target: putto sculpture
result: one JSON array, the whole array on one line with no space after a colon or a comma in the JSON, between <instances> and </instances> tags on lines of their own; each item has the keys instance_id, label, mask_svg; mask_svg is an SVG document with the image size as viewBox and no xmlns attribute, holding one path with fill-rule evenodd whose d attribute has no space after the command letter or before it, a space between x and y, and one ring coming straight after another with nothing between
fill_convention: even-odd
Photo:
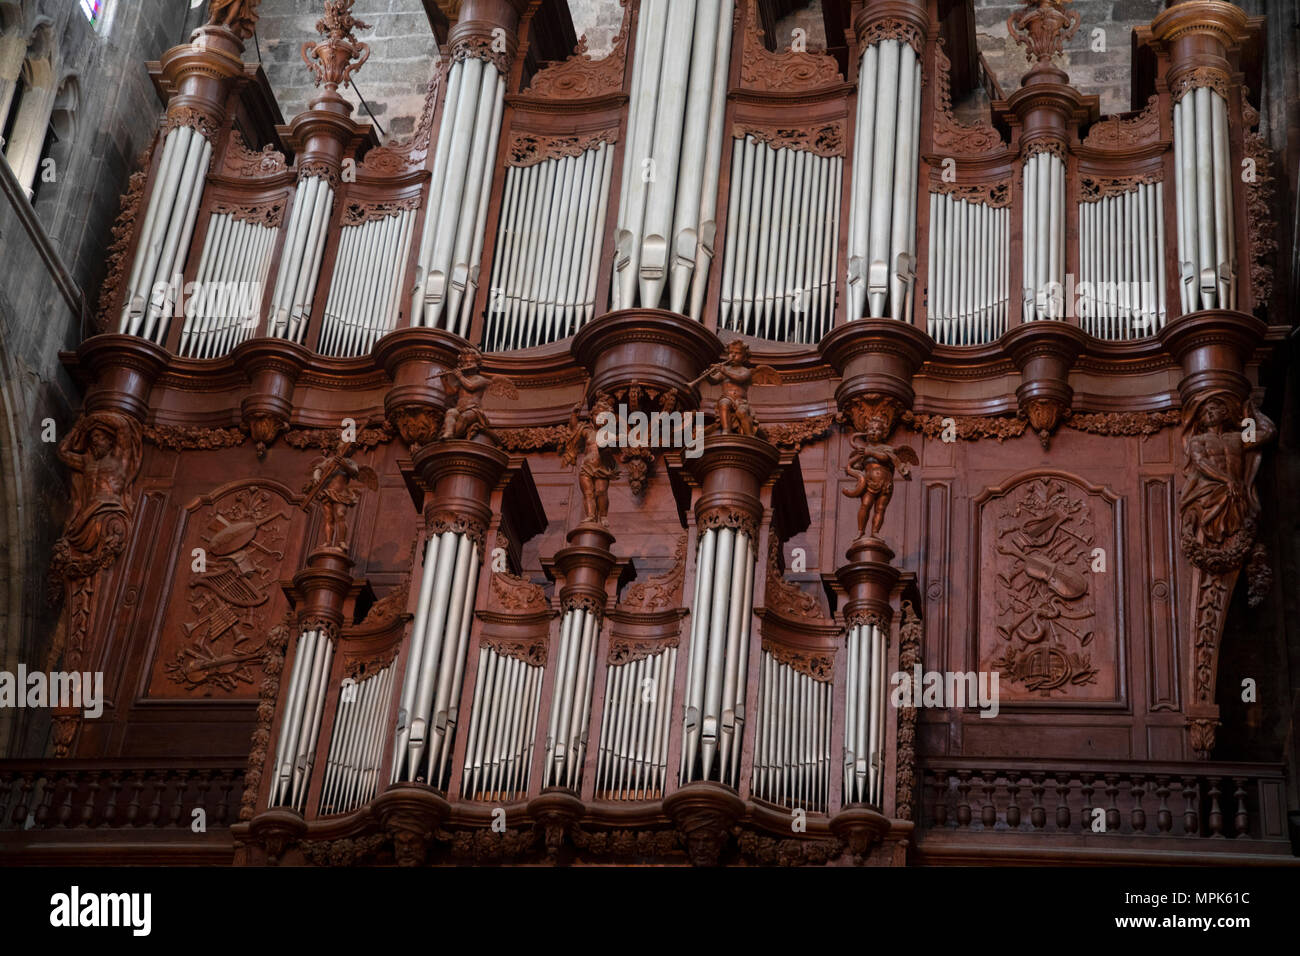
<instances>
[{"instance_id":1,"label":"putto sculpture","mask_svg":"<svg viewBox=\"0 0 1300 956\"><path fill-rule=\"evenodd\" d=\"M357 443L341 442L333 453L320 457L313 462L311 478L303 489L308 498L304 503L304 509L317 500L321 500L323 520L321 548L347 551L348 545L347 513L360 499L358 484L372 491L378 491L378 476L372 467L354 462L351 458Z\"/></svg>"},{"instance_id":2,"label":"putto sculpture","mask_svg":"<svg viewBox=\"0 0 1300 956\"><path fill-rule=\"evenodd\" d=\"M850 439L853 448L846 467L847 472L856 480L853 488L843 490L844 496L861 499L857 519L859 538L865 538L868 519L870 517L872 537L879 535L887 508L892 496L896 472L910 481L909 465L919 465L919 460L914 449L907 445L893 446L885 444L889 434L889 420L883 416L877 415L869 418L864 424L864 431L852 435Z\"/></svg>"},{"instance_id":3,"label":"putto sculpture","mask_svg":"<svg viewBox=\"0 0 1300 956\"><path fill-rule=\"evenodd\" d=\"M781 384L780 375L769 365L753 366L749 347L739 338L727 344L725 361L712 364L689 385L695 386L705 381L722 386L722 393L715 405L717 417L714 427L719 434L738 434L750 437L759 437L759 425L748 399L749 387Z\"/></svg>"},{"instance_id":4,"label":"putto sculpture","mask_svg":"<svg viewBox=\"0 0 1300 956\"><path fill-rule=\"evenodd\" d=\"M208 25L226 27L242 39L247 39L252 36L258 20L257 8L261 0L211 0L209 7Z\"/></svg>"},{"instance_id":5,"label":"putto sculpture","mask_svg":"<svg viewBox=\"0 0 1300 956\"><path fill-rule=\"evenodd\" d=\"M439 441L472 439L481 434L495 444L500 444L500 440L491 429L489 421L482 407L483 395L490 394L514 400L520 397L513 383L505 376L486 374L481 371L481 353L472 347L461 350L457 368L443 371L430 376L430 381L446 377L448 391L456 397L456 405L446 412Z\"/></svg>"}]
</instances>

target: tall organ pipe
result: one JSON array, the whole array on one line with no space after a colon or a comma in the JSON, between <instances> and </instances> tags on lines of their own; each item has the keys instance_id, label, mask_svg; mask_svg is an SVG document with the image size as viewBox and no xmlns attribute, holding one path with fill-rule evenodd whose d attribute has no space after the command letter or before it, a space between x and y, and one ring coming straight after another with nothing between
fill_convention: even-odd
<instances>
[{"instance_id":1,"label":"tall organ pipe","mask_svg":"<svg viewBox=\"0 0 1300 956\"><path fill-rule=\"evenodd\" d=\"M299 180L286 238L285 248L273 294L269 327L271 335L290 339L300 344L304 342L323 256L333 204L333 189L323 177L309 176Z\"/></svg>"},{"instance_id":2,"label":"tall organ pipe","mask_svg":"<svg viewBox=\"0 0 1300 956\"><path fill-rule=\"evenodd\" d=\"M1175 186L1178 215L1178 254L1181 275L1180 300L1183 312L1217 308L1234 309L1237 305L1236 257L1233 212L1233 174L1231 169L1226 100L1213 87L1203 86L1188 90L1174 105Z\"/></svg>"},{"instance_id":3,"label":"tall organ pipe","mask_svg":"<svg viewBox=\"0 0 1300 956\"><path fill-rule=\"evenodd\" d=\"M300 635L286 698L275 755L275 772L269 806L288 806L299 811L303 810L318 738L334 645L332 636L326 630L310 629Z\"/></svg>"},{"instance_id":4,"label":"tall organ pipe","mask_svg":"<svg viewBox=\"0 0 1300 956\"><path fill-rule=\"evenodd\" d=\"M1163 223L1160 204L1163 197L1162 183L1140 183L1123 194L1105 196L1079 205L1080 255L1080 282L1087 294L1080 318L1081 327L1095 337L1111 339L1132 339L1150 336L1163 328L1167 315L1163 278Z\"/></svg>"},{"instance_id":5,"label":"tall organ pipe","mask_svg":"<svg viewBox=\"0 0 1300 956\"><path fill-rule=\"evenodd\" d=\"M1007 318L1007 268L1006 229L1010 216L1008 207L997 208L944 194L930 195L931 218L927 313L928 331L937 343L949 345L975 345L996 340L1005 330Z\"/></svg>"},{"instance_id":6,"label":"tall organ pipe","mask_svg":"<svg viewBox=\"0 0 1300 956\"><path fill-rule=\"evenodd\" d=\"M849 236L848 285L849 318L887 316L905 321L915 279L915 208L918 178L921 66L914 47L897 39L883 39L865 49L861 64Z\"/></svg>"},{"instance_id":7,"label":"tall organ pipe","mask_svg":"<svg viewBox=\"0 0 1300 956\"><path fill-rule=\"evenodd\" d=\"M717 180L721 151L733 5L732 0L702 0L670 9L669 0L644 0L638 24L623 174L621 185L611 299L613 309L667 305L678 312L690 306L692 317L700 318L714 242Z\"/></svg>"},{"instance_id":8,"label":"tall organ pipe","mask_svg":"<svg viewBox=\"0 0 1300 956\"><path fill-rule=\"evenodd\" d=\"M844 804L862 803L879 806L883 795L885 720L886 683L884 670L887 660L887 643L884 630L873 624L858 624L850 629L847 653L847 677L845 691Z\"/></svg>"}]
</instances>

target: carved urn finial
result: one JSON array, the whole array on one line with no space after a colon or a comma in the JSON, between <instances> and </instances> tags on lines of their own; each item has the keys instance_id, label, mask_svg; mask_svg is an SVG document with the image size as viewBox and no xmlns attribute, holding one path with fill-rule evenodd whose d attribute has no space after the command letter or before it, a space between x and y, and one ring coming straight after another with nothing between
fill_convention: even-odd
<instances>
[{"instance_id":1,"label":"carved urn finial","mask_svg":"<svg viewBox=\"0 0 1300 956\"><path fill-rule=\"evenodd\" d=\"M370 25L352 16L353 0L327 0L323 17L317 21L316 28L324 39L320 41L306 41L301 50L302 58L314 75L317 86L324 85L327 95L337 95L338 86L348 86L352 75L367 61L371 51L369 45L357 40L353 31L357 29L370 29Z\"/></svg>"},{"instance_id":2,"label":"carved urn finial","mask_svg":"<svg viewBox=\"0 0 1300 956\"><path fill-rule=\"evenodd\" d=\"M1050 63L1053 58L1063 53L1064 44L1074 36L1081 22L1081 14L1076 10L1065 9L1072 0L1025 0L1025 8L1009 16L1007 22L1008 31L1017 42L1026 48L1028 57L1033 64Z\"/></svg>"}]
</instances>

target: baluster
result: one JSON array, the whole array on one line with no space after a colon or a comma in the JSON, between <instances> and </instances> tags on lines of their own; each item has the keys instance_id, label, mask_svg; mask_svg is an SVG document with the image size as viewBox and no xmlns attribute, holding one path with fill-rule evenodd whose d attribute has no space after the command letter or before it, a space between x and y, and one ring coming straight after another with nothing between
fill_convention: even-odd
<instances>
[{"instance_id":1,"label":"baluster","mask_svg":"<svg viewBox=\"0 0 1300 956\"><path fill-rule=\"evenodd\" d=\"M141 800L141 794L144 784L142 777L138 772L132 775L132 796L127 809L126 822L127 826L137 826Z\"/></svg>"},{"instance_id":2,"label":"baluster","mask_svg":"<svg viewBox=\"0 0 1300 956\"><path fill-rule=\"evenodd\" d=\"M206 804L213 773L209 770L197 772L195 785L196 789L194 805L190 814L192 828L194 817L193 808L201 811L200 817L204 822L204 826L208 826L208 812Z\"/></svg>"},{"instance_id":3,"label":"baluster","mask_svg":"<svg viewBox=\"0 0 1300 956\"><path fill-rule=\"evenodd\" d=\"M997 812L994 803L994 796L997 780L997 771L990 771L986 774L982 772L979 777L985 799L981 811L981 823L983 828L987 830L994 829L997 822Z\"/></svg>"},{"instance_id":4,"label":"baluster","mask_svg":"<svg viewBox=\"0 0 1300 956\"><path fill-rule=\"evenodd\" d=\"M1018 796L1020 789L1020 774L1014 771L1008 771L1007 776L1008 804L1006 814L1006 823L1009 829L1019 829L1021 822L1021 809L1018 802Z\"/></svg>"},{"instance_id":5,"label":"baluster","mask_svg":"<svg viewBox=\"0 0 1300 956\"><path fill-rule=\"evenodd\" d=\"M180 771L175 774L176 782L176 791L168 816L168 826L175 827L180 825L180 816L185 807L185 795L187 791L189 779L193 776L192 772L186 771Z\"/></svg>"},{"instance_id":6,"label":"baluster","mask_svg":"<svg viewBox=\"0 0 1300 956\"><path fill-rule=\"evenodd\" d=\"M1224 816L1220 806L1219 799L1221 792L1219 784L1222 778L1218 777L1208 777L1209 787L1208 792L1210 807L1207 820L1211 837L1224 838Z\"/></svg>"},{"instance_id":7,"label":"baluster","mask_svg":"<svg viewBox=\"0 0 1300 956\"><path fill-rule=\"evenodd\" d=\"M1030 818L1031 826L1036 830L1041 830L1045 828L1046 818L1045 809L1043 805L1044 786L1045 774L1041 773L1032 773L1031 777L1032 785L1031 784L1032 804Z\"/></svg>"},{"instance_id":8,"label":"baluster","mask_svg":"<svg viewBox=\"0 0 1300 956\"><path fill-rule=\"evenodd\" d=\"M1109 806L1106 812L1106 826L1107 832L1119 833L1121 826L1121 815L1117 803L1117 797L1119 790L1119 774L1107 774L1105 778L1106 782L1105 790L1109 799Z\"/></svg>"},{"instance_id":9,"label":"baluster","mask_svg":"<svg viewBox=\"0 0 1300 956\"><path fill-rule=\"evenodd\" d=\"M948 771L935 771L934 778L934 789L938 793L933 805L933 822L936 827L946 827L948 814L947 800L952 778Z\"/></svg>"},{"instance_id":10,"label":"baluster","mask_svg":"<svg viewBox=\"0 0 1300 956\"><path fill-rule=\"evenodd\" d=\"M1070 778L1068 774L1060 773L1055 775L1056 784L1055 788L1058 798L1058 803L1056 811L1056 825L1058 830L1069 831L1071 822L1071 813L1068 803L1068 798Z\"/></svg>"},{"instance_id":11,"label":"baluster","mask_svg":"<svg viewBox=\"0 0 1300 956\"><path fill-rule=\"evenodd\" d=\"M1246 801L1247 794L1246 779L1242 777L1233 777L1235 790L1233 794L1237 807L1234 819L1234 827L1237 838L1248 837L1249 825L1249 818Z\"/></svg>"},{"instance_id":12,"label":"baluster","mask_svg":"<svg viewBox=\"0 0 1300 956\"><path fill-rule=\"evenodd\" d=\"M102 817L102 826L111 828L114 824L117 802L120 793L122 782L122 777L120 772L115 771L110 774L109 781L109 791Z\"/></svg>"},{"instance_id":13,"label":"baluster","mask_svg":"<svg viewBox=\"0 0 1300 956\"><path fill-rule=\"evenodd\" d=\"M17 799L14 806L10 821L15 827L20 829L24 828L29 811L31 795L34 784L34 773L25 771L22 776Z\"/></svg>"},{"instance_id":14,"label":"baluster","mask_svg":"<svg viewBox=\"0 0 1300 956\"><path fill-rule=\"evenodd\" d=\"M167 775L165 771L157 774L152 782L153 786L153 800L146 813L146 823L151 826L159 826L162 818L162 803L163 793L167 785Z\"/></svg>"},{"instance_id":15,"label":"baluster","mask_svg":"<svg viewBox=\"0 0 1300 956\"><path fill-rule=\"evenodd\" d=\"M1130 817L1130 822L1134 833L1140 834L1145 833L1146 825L1146 815L1141 803L1146 791L1145 777L1136 774L1132 779L1131 790L1134 800L1134 804Z\"/></svg>"},{"instance_id":16,"label":"baluster","mask_svg":"<svg viewBox=\"0 0 1300 956\"><path fill-rule=\"evenodd\" d=\"M223 827L227 825L229 808L229 794L234 785L234 777L229 773L223 772L221 779L221 798L217 810L216 824Z\"/></svg>"},{"instance_id":17,"label":"baluster","mask_svg":"<svg viewBox=\"0 0 1300 956\"><path fill-rule=\"evenodd\" d=\"M67 828L72 814L72 805L73 799L79 787L79 779L75 773L70 773L65 776L64 798L57 811L57 826Z\"/></svg>"},{"instance_id":18,"label":"baluster","mask_svg":"<svg viewBox=\"0 0 1300 956\"><path fill-rule=\"evenodd\" d=\"M1169 834L1172 828L1172 812L1168 804L1168 800L1170 793L1169 776L1156 776L1157 786L1156 791L1159 801L1159 806L1157 812L1157 829L1160 834Z\"/></svg>"},{"instance_id":19,"label":"baluster","mask_svg":"<svg viewBox=\"0 0 1300 956\"><path fill-rule=\"evenodd\" d=\"M958 788L959 795L957 807L957 825L959 829L969 827L972 817L972 812L969 800L971 771L958 771Z\"/></svg>"},{"instance_id":20,"label":"baluster","mask_svg":"<svg viewBox=\"0 0 1300 956\"><path fill-rule=\"evenodd\" d=\"M1190 836L1200 836L1199 816L1197 804L1198 792L1198 785L1195 777L1183 777L1181 783L1181 793L1185 801L1184 822L1184 834Z\"/></svg>"},{"instance_id":21,"label":"baluster","mask_svg":"<svg viewBox=\"0 0 1300 956\"><path fill-rule=\"evenodd\" d=\"M94 814L98 798L98 794L101 788L101 781L104 775L104 771L94 771L89 774L88 791L87 797L81 808L78 828L88 828L92 826L91 820Z\"/></svg>"},{"instance_id":22,"label":"baluster","mask_svg":"<svg viewBox=\"0 0 1300 956\"><path fill-rule=\"evenodd\" d=\"M1093 782L1095 775L1091 773L1081 773L1080 777L1083 800L1083 814L1081 822L1084 833L1092 832L1092 828L1095 818L1095 808L1092 801L1094 790Z\"/></svg>"},{"instance_id":23,"label":"baluster","mask_svg":"<svg viewBox=\"0 0 1300 956\"><path fill-rule=\"evenodd\" d=\"M56 776L54 781L47 777L42 777L42 800L35 813L35 826L40 829L45 827L49 817L51 804L60 778Z\"/></svg>"}]
</instances>

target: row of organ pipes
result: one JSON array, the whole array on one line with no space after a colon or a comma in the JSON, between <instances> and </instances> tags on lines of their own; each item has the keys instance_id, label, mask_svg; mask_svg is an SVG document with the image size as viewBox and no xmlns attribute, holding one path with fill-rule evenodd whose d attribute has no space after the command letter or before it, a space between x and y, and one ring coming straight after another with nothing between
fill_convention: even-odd
<instances>
[{"instance_id":1,"label":"row of organ pipes","mask_svg":"<svg viewBox=\"0 0 1300 956\"><path fill-rule=\"evenodd\" d=\"M761 338L814 345L833 325L838 246L838 226L843 162L840 156L820 156L804 150L772 147L750 135L734 143L727 222L734 223L733 238L725 246L719 319L721 327Z\"/></svg>"},{"instance_id":2,"label":"row of organ pipes","mask_svg":"<svg viewBox=\"0 0 1300 956\"><path fill-rule=\"evenodd\" d=\"M507 86L497 62L471 55L451 62L423 205L348 225L330 242L337 198L331 181L313 172L301 175L278 227L211 211L195 271L199 285L235 288L233 309L223 295L202 292L182 310L176 302L213 157L212 133L186 125L166 126L124 293L118 330L167 345L174 316L185 315L177 351L193 358L219 358L256 333L265 306L267 332L336 356L364 356L399 320L469 334L476 301L486 301L483 344L492 351L527 348L567 337L602 311L596 300L600 271L610 268L610 307L666 307L702 320L712 261L720 255L719 326L764 339L812 344L829 331L841 306L849 320L867 316L912 321L915 295L923 295L927 328L942 345L976 345L996 340L1007 328L1013 227L1008 209L944 194L930 194L928 273L918 293L916 234L921 135L922 60L908 40L883 38L865 47L858 67L854 150L847 159L769 144L740 131L731 142L730 189L719 196L734 2L719 0L674 6L667 0L645 0L640 6L623 143L593 142L580 152L506 170L491 263L482 262ZM1166 322L1163 181L1143 181L1133 191L1067 207L1066 165L1053 142L1035 141L1018 163L1023 321L1058 317L1070 270L1101 292L1087 293L1086 332L1109 340L1153 334ZM1204 85L1180 91L1172 107L1174 220L1180 310L1237 307L1238 259L1227 99L1216 87ZM846 262L839 263L840 196L848 175ZM1067 264L1067 214L1077 216L1078 260ZM727 202L727 248L716 248L718 202ZM612 220L613 260L603 262L607 215ZM308 336L311 316L324 313L318 338ZM622 149L618 196L609 193ZM490 282L490 295L477 297L478 282ZM269 297L262 293L279 256Z\"/></svg>"},{"instance_id":3,"label":"row of organ pipes","mask_svg":"<svg viewBox=\"0 0 1300 956\"><path fill-rule=\"evenodd\" d=\"M391 723L395 667L390 663L360 680L345 677L335 688L336 707L319 799L320 815L351 812L376 796L386 741L393 739L393 783L411 781L446 788L456 729L455 703L461 691L479 559L473 543L464 533L448 532L430 537L395 728ZM754 548L748 531L718 527L701 533L682 722L681 785L704 779L739 786L753 600ZM834 684L791 667L765 646L760 653L751 784L752 796L776 805L826 813L830 807ZM621 802L659 799L665 793L678 653L673 645L606 668L594 787L597 799ZM523 799L529 791L546 665L500 652L487 641L479 646L461 778L462 798L499 803ZM562 616L545 735L541 786L581 791L598 676L597 661L603 615L589 606L574 605ZM873 624L855 624L848 630L844 660L843 803L881 805L885 759L888 641L886 630ZM335 642L326 628L302 630L282 707L269 804L304 811L324 715Z\"/></svg>"}]
</instances>

